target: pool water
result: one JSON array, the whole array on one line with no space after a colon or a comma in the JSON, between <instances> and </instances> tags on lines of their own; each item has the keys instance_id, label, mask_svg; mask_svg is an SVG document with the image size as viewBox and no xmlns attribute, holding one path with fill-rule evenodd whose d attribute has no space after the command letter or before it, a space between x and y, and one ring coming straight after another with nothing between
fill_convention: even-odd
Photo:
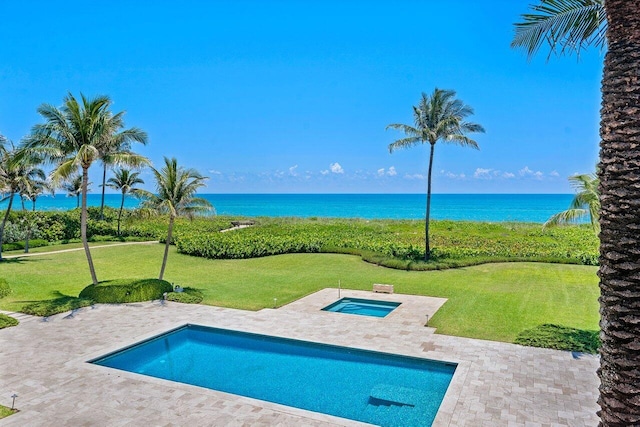
<instances>
[{"instance_id":1,"label":"pool water","mask_svg":"<svg viewBox=\"0 0 640 427\"><path fill-rule=\"evenodd\" d=\"M194 325L188 325L90 362L99 365L189 384L359 421L386 426L430 426L433 421L453 375L456 365L423 359L240 332Z\"/></svg>"},{"instance_id":2,"label":"pool water","mask_svg":"<svg viewBox=\"0 0 640 427\"><path fill-rule=\"evenodd\" d=\"M343 298L322 309L324 311L336 312L368 316L383 318L400 305L402 303L352 298Z\"/></svg>"}]
</instances>

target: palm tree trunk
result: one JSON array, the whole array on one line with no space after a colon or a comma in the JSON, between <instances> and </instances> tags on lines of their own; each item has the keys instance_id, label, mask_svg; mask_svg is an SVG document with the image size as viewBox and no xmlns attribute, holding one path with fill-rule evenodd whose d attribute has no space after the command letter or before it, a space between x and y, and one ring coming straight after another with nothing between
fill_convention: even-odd
<instances>
[{"instance_id":1,"label":"palm tree trunk","mask_svg":"<svg viewBox=\"0 0 640 427\"><path fill-rule=\"evenodd\" d=\"M425 255L424 260L427 261L430 259L430 247L429 234L430 212L431 197L432 177L432 169L434 153L435 143L430 143L430 154L428 172L427 195L426 205L425 224Z\"/></svg>"},{"instance_id":2,"label":"palm tree trunk","mask_svg":"<svg viewBox=\"0 0 640 427\"><path fill-rule=\"evenodd\" d=\"M601 134L601 146L599 171L601 208L600 221L600 286L601 340L599 377L601 382L599 399L601 426L623 426L640 425L640 74L640 2L625 0L605 0L608 22L608 49L606 54L602 87Z\"/></svg>"},{"instance_id":3,"label":"palm tree trunk","mask_svg":"<svg viewBox=\"0 0 640 427\"><path fill-rule=\"evenodd\" d=\"M21 195L21 203L22 211L26 211L24 198Z\"/></svg>"},{"instance_id":4,"label":"palm tree trunk","mask_svg":"<svg viewBox=\"0 0 640 427\"><path fill-rule=\"evenodd\" d=\"M104 218L103 212L104 210L105 193L106 179L107 167L106 163L102 165L104 166L103 167L102 188L100 214L100 220L103 220Z\"/></svg>"},{"instance_id":5,"label":"palm tree trunk","mask_svg":"<svg viewBox=\"0 0 640 427\"><path fill-rule=\"evenodd\" d=\"M122 196L121 204L118 217L117 230L117 235L120 236L121 217L122 215L125 198L125 194L123 191Z\"/></svg>"},{"instance_id":6,"label":"palm tree trunk","mask_svg":"<svg viewBox=\"0 0 640 427\"><path fill-rule=\"evenodd\" d=\"M27 228L27 231L25 240L25 244L24 253L28 253L29 251L29 243L31 232L31 226L30 224Z\"/></svg>"},{"instance_id":7,"label":"palm tree trunk","mask_svg":"<svg viewBox=\"0 0 640 427\"><path fill-rule=\"evenodd\" d=\"M80 206L80 198L81 194L80 193L76 195L77 199L77 208L81 207Z\"/></svg>"},{"instance_id":8,"label":"palm tree trunk","mask_svg":"<svg viewBox=\"0 0 640 427\"><path fill-rule=\"evenodd\" d=\"M97 286L98 282L94 265L92 259L88 243L87 234L87 199L88 177L88 168L83 166L82 191L81 223L81 238L87 259L92 280L93 284Z\"/></svg>"},{"instance_id":9,"label":"palm tree trunk","mask_svg":"<svg viewBox=\"0 0 640 427\"><path fill-rule=\"evenodd\" d=\"M169 224L167 237L165 247L164 253L163 260L159 277L159 280L163 280L163 277L168 257L169 248L172 237L173 226L174 224L174 219L173 215L170 214Z\"/></svg>"},{"instance_id":10,"label":"palm tree trunk","mask_svg":"<svg viewBox=\"0 0 640 427\"><path fill-rule=\"evenodd\" d=\"M35 197L32 201L32 211L35 212L36 210L36 201Z\"/></svg>"},{"instance_id":11,"label":"palm tree trunk","mask_svg":"<svg viewBox=\"0 0 640 427\"><path fill-rule=\"evenodd\" d=\"M7 209L4 216L1 224L0 225L0 262L2 259L2 249L3 237L5 226L9 216L12 206L15 193L11 192L9 196L9 200Z\"/></svg>"}]
</instances>

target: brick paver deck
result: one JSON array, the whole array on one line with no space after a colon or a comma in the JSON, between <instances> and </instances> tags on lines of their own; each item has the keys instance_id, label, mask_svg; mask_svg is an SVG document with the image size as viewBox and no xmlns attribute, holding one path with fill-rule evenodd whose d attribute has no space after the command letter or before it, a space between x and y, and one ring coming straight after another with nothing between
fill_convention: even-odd
<instances>
[{"instance_id":1,"label":"brick paver deck","mask_svg":"<svg viewBox=\"0 0 640 427\"><path fill-rule=\"evenodd\" d=\"M0 330L0 404L10 406L13 391L19 395L16 405L21 411L0 421L0 426L39 426L62 425L87 426L172 426L275 425L292 426L359 425L348 420L196 387L115 370L86 363L90 359L186 323L191 323L455 362L459 364L434 426L596 426L597 357L502 343L439 335L421 324L424 308L421 304L416 320L395 318L373 319L368 317L315 312L303 303L296 306L251 312L198 305L153 302L121 305L102 305L52 317L45 321L39 318L22 316L20 326ZM378 294L381 300L393 297ZM318 303L312 298L310 304Z\"/></svg>"}]
</instances>

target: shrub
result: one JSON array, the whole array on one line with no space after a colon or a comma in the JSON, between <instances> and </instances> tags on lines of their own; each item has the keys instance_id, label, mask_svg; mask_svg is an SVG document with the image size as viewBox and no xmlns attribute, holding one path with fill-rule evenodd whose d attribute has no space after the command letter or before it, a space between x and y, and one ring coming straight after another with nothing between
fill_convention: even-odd
<instances>
[{"instance_id":1,"label":"shrub","mask_svg":"<svg viewBox=\"0 0 640 427\"><path fill-rule=\"evenodd\" d=\"M49 300L38 301L33 303L28 304L22 307L21 311L27 314L44 317L92 305L93 301L87 298L79 298L67 296L64 296Z\"/></svg>"},{"instance_id":2,"label":"shrub","mask_svg":"<svg viewBox=\"0 0 640 427\"><path fill-rule=\"evenodd\" d=\"M7 251L24 250L25 248L25 241L17 241L19 242L7 243L2 246L3 251ZM33 248L47 246L50 244L46 240L40 239L29 240L29 248Z\"/></svg>"},{"instance_id":3,"label":"shrub","mask_svg":"<svg viewBox=\"0 0 640 427\"><path fill-rule=\"evenodd\" d=\"M0 279L0 299L5 297L9 295L11 292L12 291L5 279Z\"/></svg>"},{"instance_id":4,"label":"shrub","mask_svg":"<svg viewBox=\"0 0 640 427\"><path fill-rule=\"evenodd\" d=\"M163 298L164 293L173 291L172 285L168 282L164 280L152 279L125 279L101 282L97 285L89 285L80 292L80 297L90 299L98 303L125 303L145 301Z\"/></svg>"},{"instance_id":5,"label":"shrub","mask_svg":"<svg viewBox=\"0 0 640 427\"><path fill-rule=\"evenodd\" d=\"M528 346L548 348L571 351L595 354L600 346L599 331L578 329L559 325L549 324L544 324L534 328L528 329L521 332L515 340L514 343Z\"/></svg>"},{"instance_id":6,"label":"shrub","mask_svg":"<svg viewBox=\"0 0 640 427\"><path fill-rule=\"evenodd\" d=\"M190 304L197 304L203 301L203 295L201 291L195 288L185 287L182 292L171 292L167 294L166 300L171 301Z\"/></svg>"},{"instance_id":7,"label":"shrub","mask_svg":"<svg viewBox=\"0 0 640 427\"><path fill-rule=\"evenodd\" d=\"M16 319L10 316L4 314L0 314L0 329L18 325L20 322Z\"/></svg>"}]
</instances>

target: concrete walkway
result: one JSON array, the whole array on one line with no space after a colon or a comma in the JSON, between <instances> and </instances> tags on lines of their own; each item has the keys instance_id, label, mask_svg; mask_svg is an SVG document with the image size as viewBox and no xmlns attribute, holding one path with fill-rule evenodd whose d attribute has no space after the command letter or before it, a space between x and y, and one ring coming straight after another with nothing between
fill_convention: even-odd
<instances>
[{"instance_id":1,"label":"concrete walkway","mask_svg":"<svg viewBox=\"0 0 640 427\"><path fill-rule=\"evenodd\" d=\"M0 404L11 406L11 393L17 393L16 407L21 411L0 421L0 426L39 426L62 425L87 426L211 426L270 425L297 426L360 425L352 421L248 398L125 372L90 364L86 361L181 325L191 323L459 363L435 422L435 426L597 426L597 357L503 343L440 335L409 320L377 319L361 316L314 312L306 306L264 310L252 312L199 305L154 302L137 304L101 305L51 317L47 321L34 317L23 318L19 326L0 330Z\"/></svg>"},{"instance_id":2,"label":"concrete walkway","mask_svg":"<svg viewBox=\"0 0 640 427\"><path fill-rule=\"evenodd\" d=\"M4 259L8 259L17 258L37 256L48 255L69 252L82 251L84 250L83 246L78 248L66 249L51 251L41 252L25 253L17 255L11 255L3 256ZM158 240L153 241L129 242L116 243L107 245L100 245L90 246L91 250L99 248L112 247L130 245L138 245L159 244Z\"/></svg>"}]
</instances>

